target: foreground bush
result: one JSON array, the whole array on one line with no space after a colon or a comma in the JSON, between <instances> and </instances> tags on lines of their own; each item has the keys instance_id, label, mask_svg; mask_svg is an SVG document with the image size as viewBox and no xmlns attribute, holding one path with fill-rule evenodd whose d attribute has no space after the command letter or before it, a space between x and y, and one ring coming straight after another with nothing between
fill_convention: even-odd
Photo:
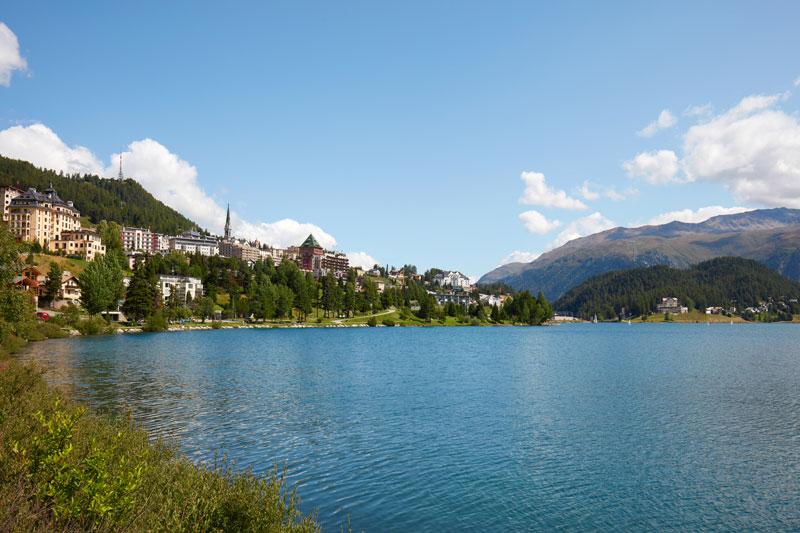
<instances>
[{"instance_id":1,"label":"foreground bush","mask_svg":"<svg viewBox=\"0 0 800 533\"><path fill-rule=\"evenodd\" d=\"M146 332L157 332L164 331L168 328L167 322L160 310L156 310L151 316L147 318L145 326L141 329Z\"/></svg>"},{"instance_id":2,"label":"foreground bush","mask_svg":"<svg viewBox=\"0 0 800 533\"><path fill-rule=\"evenodd\" d=\"M387 327L394 327L395 325L395 321L389 318L387 318L382 320L382 324Z\"/></svg>"},{"instance_id":3,"label":"foreground bush","mask_svg":"<svg viewBox=\"0 0 800 533\"><path fill-rule=\"evenodd\" d=\"M87 414L84 409L66 401L46 384L40 373L13 360L0 361L0 531L320 531L313 517L302 517L297 509L298 500L294 492L287 489L285 478L275 470L265 476L257 476L248 471L238 472L225 461L208 467L196 466L164 442L149 443L146 434L133 426L129 418L115 421Z\"/></svg>"}]
</instances>

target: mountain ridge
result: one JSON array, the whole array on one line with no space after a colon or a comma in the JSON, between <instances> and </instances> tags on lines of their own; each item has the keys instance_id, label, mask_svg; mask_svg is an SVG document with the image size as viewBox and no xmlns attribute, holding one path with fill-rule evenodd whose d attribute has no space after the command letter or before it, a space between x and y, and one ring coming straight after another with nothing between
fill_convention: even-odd
<instances>
[{"instance_id":1,"label":"mountain ridge","mask_svg":"<svg viewBox=\"0 0 800 533\"><path fill-rule=\"evenodd\" d=\"M693 264L720 256L736 256L757 260L791 279L800 280L800 210L785 208L773 208L728 215L719 215L698 223L673 222L632 228L618 227L574 240L543 254L531 263L504 265L482 276L478 283L503 282L519 290L542 290L549 300L556 300L565 292L592 276L613 270L662 264L678 268L686 268ZM636 255L634 259L631 240L636 243Z\"/></svg>"}]
</instances>

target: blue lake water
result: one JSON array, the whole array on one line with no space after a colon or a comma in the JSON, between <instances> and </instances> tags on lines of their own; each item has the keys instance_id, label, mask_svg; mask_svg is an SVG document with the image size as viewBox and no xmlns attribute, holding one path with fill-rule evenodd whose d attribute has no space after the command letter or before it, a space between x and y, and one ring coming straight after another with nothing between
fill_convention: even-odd
<instances>
[{"instance_id":1,"label":"blue lake water","mask_svg":"<svg viewBox=\"0 0 800 533\"><path fill-rule=\"evenodd\" d=\"M372 531L673 530L799 530L800 518L800 328L790 325L587 324L536 328L397 328L229 330L110 336L34 343L23 357L48 367L50 381L68 385L75 395L98 410L115 413L130 405L136 418L150 433L176 437L184 452L200 461L212 460L215 451L224 451L240 465L266 472L276 462L286 465L306 511L317 509L325 531L338 531L349 513L354 530Z\"/></svg>"}]
</instances>

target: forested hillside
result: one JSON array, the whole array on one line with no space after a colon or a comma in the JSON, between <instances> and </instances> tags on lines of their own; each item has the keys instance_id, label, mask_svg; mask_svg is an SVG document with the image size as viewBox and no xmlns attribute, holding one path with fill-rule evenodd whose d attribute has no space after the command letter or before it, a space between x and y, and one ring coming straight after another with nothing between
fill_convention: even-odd
<instances>
[{"instance_id":1,"label":"forested hillside","mask_svg":"<svg viewBox=\"0 0 800 533\"><path fill-rule=\"evenodd\" d=\"M0 185L10 185L22 189L34 187L41 191L51 182L62 199L74 202L82 216L88 216L92 223L97 223L102 220L114 221L124 226L149 227L155 232L167 234L175 234L194 227L195 223L156 199L137 182L132 179L119 180L102 178L92 175L66 175L49 170L40 169L28 162L0 156Z\"/></svg>"},{"instance_id":2,"label":"forested hillside","mask_svg":"<svg viewBox=\"0 0 800 533\"><path fill-rule=\"evenodd\" d=\"M585 318L597 315L605 319L621 314L623 306L629 315L638 315L644 312L653 312L663 297L678 297L682 305L703 310L710 306L746 308L771 299L787 301L800 298L800 284L781 275L757 261L735 257L721 257L695 264L686 271L663 265L614 271L592 277L580 285L569 290L553 306L560 311L568 311Z\"/></svg>"}]
</instances>

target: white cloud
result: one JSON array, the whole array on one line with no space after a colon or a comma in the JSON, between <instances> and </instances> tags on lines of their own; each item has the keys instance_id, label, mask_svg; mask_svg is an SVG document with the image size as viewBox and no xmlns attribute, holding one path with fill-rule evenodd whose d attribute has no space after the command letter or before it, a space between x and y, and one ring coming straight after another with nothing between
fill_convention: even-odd
<instances>
[{"instance_id":1,"label":"white cloud","mask_svg":"<svg viewBox=\"0 0 800 533\"><path fill-rule=\"evenodd\" d=\"M7 87L10 86L11 77L14 70L25 71L27 68L27 61L20 55L18 39L15 34L10 30L6 24L0 22L0 84Z\"/></svg>"},{"instance_id":2,"label":"white cloud","mask_svg":"<svg viewBox=\"0 0 800 533\"><path fill-rule=\"evenodd\" d=\"M735 214L749 211L753 209L742 207L733 207L727 208L720 206L708 206L700 208L695 211L688 209L663 213L656 216L649 220L648 225L659 225L668 223L674 221L678 221L690 223L695 223L702 222L716 216L720 215Z\"/></svg>"},{"instance_id":3,"label":"white cloud","mask_svg":"<svg viewBox=\"0 0 800 533\"><path fill-rule=\"evenodd\" d=\"M366 270L372 269L376 264L380 264L378 261L364 252L347 252L346 254L349 260L349 265L352 267L360 267Z\"/></svg>"},{"instance_id":4,"label":"white cloud","mask_svg":"<svg viewBox=\"0 0 800 533\"><path fill-rule=\"evenodd\" d=\"M583 199L588 201L592 201L596 200L600 198L600 193L594 191L589 188L590 185L588 181L584 181L582 186L579 190L579 193Z\"/></svg>"},{"instance_id":5,"label":"white cloud","mask_svg":"<svg viewBox=\"0 0 800 533\"><path fill-rule=\"evenodd\" d=\"M516 262L530 263L539 257L541 253L526 252L517 250L514 251L502 259L498 266L500 266L511 263Z\"/></svg>"},{"instance_id":6,"label":"white cloud","mask_svg":"<svg viewBox=\"0 0 800 533\"><path fill-rule=\"evenodd\" d=\"M43 124L38 123L27 126L14 126L0 132L0 153L8 157L29 161L36 166L58 171L63 170L66 174L81 173L102 174L102 166L100 162L88 148L77 145L71 148L60 139L57 134Z\"/></svg>"},{"instance_id":7,"label":"white cloud","mask_svg":"<svg viewBox=\"0 0 800 533\"><path fill-rule=\"evenodd\" d=\"M595 213L575 220L569 223L558 235L554 241L547 246L548 250L556 248L574 239L585 236L616 227L615 223L605 217L599 212Z\"/></svg>"},{"instance_id":8,"label":"white cloud","mask_svg":"<svg viewBox=\"0 0 800 533\"><path fill-rule=\"evenodd\" d=\"M796 87L800 86L800 77L798 77L794 80L793 85Z\"/></svg>"},{"instance_id":9,"label":"white cloud","mask_svg":"<svg viewBox=\"0 0 800 533\"><path fill-rule=\"evenodd\" d=\"M701 106L688 106L683 114L690 117L706 116L710 115L712 111L712 106L710 102L706 104Z\"/></svg>"},{"instance_id":10,"label":"white cloud","mask_svg":"<svg viewBox=\"0 0 800 533\"><path fill-rule=\"evenodd\" d=\"M606 190L602 195L614 201L619 201L624 200L627 196L617 192L613 187Z\"/></svg>"},{"instance_id":11,"label":"white cloud","mask_svg":"<svg viewBox=\"0 0 800 533\"><path fill-rule=\"evenodd\" d=\"M627 161L622 165L631 177L637 176L646 178L649 183L656 184L661 184L673 181L679 181L677 175L679 168L677 155L672 150L661 150L650 153L646 152L638 154L633 160Z\"/></svg>"},{"instance_id":12,"label":"white cloud","mask_svg":"<svg viewBox=\"0 0 800 533\"><path fill-rule=\"evenodd\" d=\"M529 210L519 215L519 218L529 232L542 235L551 231L563 225L559 220L549 220L543 215L537 211L533 210Z\"/></svg>"},{"instance_id":13,"label":"white cloud","mask_svg":"<svg viewBox=\"0 0 800 533\"><path fill-rule=\"evenodd\" d=\"M677 123L677 118L669 110L665 109L660 112L660 113L657 119L641 130L637 132L637 135L645 137L651 137L660 130L669 128L673 126Z\"/></svg>"},{"instance_id":14,"label":"white cloud","mask_svg":"<svg viewBox=\"0 0 800 533\"><path fill-rule=\"evenodd\" d=\"M771 96L753 96L745 98L735 107L705 123L692 126L684 137L684 156L681 162L687 178L723 183L739 202L800 208L800 126L797 115L789 115L773 107L789 95L785 93Z\"/></svg>"},{"instance_id":15,"label":"white cloud","mask_svg":"<svg viewBox=\"0 0 800 533\"><path fill-rule=\"evenodd\" d=\"M571 197L563 190L558 190L546 185L545 181L545 177L542 173L532 172L523 172L520 177L526 184L520 203L567 209L587 209L587 206L579 200Z\"/></svg>"},{"instance_id":16,"label":"white cloud","mask_svg":"<svg viewBox=\"0 0 800 533\"><path fill-rule=\"evenodd\" d=\"M292 219L284 219L274 222L248 222L240 218L237 214L232 212L232 229L234 235L248 239L258 239L260 243L282 248L290 246L299 246L307 237L312 233L323 248L331 249L338 245L336 239L316 225L309 223L302 223ZM219 226L224 222L224 218L218 222Z\"/></svg>"}]
</instances>

